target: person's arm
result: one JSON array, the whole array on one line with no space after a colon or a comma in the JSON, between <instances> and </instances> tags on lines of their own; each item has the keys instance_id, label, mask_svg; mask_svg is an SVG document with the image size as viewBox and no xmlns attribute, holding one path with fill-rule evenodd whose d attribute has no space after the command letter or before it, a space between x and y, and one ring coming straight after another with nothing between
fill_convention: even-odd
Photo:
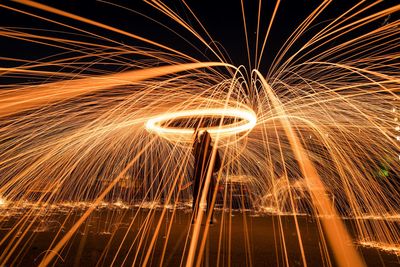
<instances>
[{"instance_id":1,"label":"person's arm","mask_svg":"<svg viewBox=\"0 0 400 267\"><path fill-rule=\"evenodd\" d=\"M198 147L198 131L196 131L194 135L195 135L194 138L193 142L192 151L192 152L195 157Z\"/></svg>"}]
</instances>

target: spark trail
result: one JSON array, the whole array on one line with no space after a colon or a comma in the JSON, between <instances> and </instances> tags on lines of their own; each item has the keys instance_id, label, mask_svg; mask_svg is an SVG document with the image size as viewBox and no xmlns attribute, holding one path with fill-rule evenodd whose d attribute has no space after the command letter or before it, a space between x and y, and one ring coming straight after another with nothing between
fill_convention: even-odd
<instances>
[{"instance_id":1,"label":"spark trail","mask_svg":"<svg viewBox=\"0 0 400 267\"><path fill-rule=\"evenodd\" d=\"M316 251L309 251L304 237L307 233L302 227L303 213L315 220L321 264L345 266L365 266L369 261L359 253L363 246L400 254L399 214L400 184L400 123L400 71L400 22L396 17L400 10L400 5L385 4L380 1L360 1L331 20L319 20L335 1L322 1L297 27L282 46L264 74L260 69L268 55L276 21L286 5L278 0L271 11L272 18L264 25L263 2L258 3L255 53L252 49L246 2L240 2L249 68L233 64L186 2L181 1L189 20L162 1L147 1L148 5L186 31L194 40L182 36L173 28L128 7L101 1L102 5L138 14L175 34L201 54L202 59L164 44L112 26L34 1L15 1L0 5L2 11L51 24L58 30L0 26L1 39L43 46L60 52L33 60L0 54L0 121L0 265L21 265L47 221L59 217L47 249L35 255L42 266L68 262L75 239L92 231L95 218L105 206L106 222L96 228L96 234L107 233L110 237L97 260L98 265L168 264L170 250L178 254L180 266L200 266L206 259L212 227L207 223L204 227L200 219L207 216L200 208L196 224L184 219L185 229L180 233L181 251L173 246L174 221L181 220L181 210L188 211L186 203L190 202L193 165L192 146L194 130L201 121L210 133L224 163L217 176L217 192L213 200L219 206L217 254L216 263L232 265L231 258L235 250L232 233L233 193L237 188L243 218L245 263L251 265L253 260L249 214L270 214L273 221L273 235L275 244L274 251L277 264L291 265L292 234L284 229L287 216L292 219L296 237L295 248L304 266L316 264L309 260ZM110 32L129 38L134 45L122 44L106 35ZM204 48L211 53L211 61L200 51ZM86 241L81 241L77 255L82 253ZM130 213L128 225L121 218ZM250 212L245 209L246 202L251 202ZM205 190L201 198L203 203L207 197ZM88 27L77 27L74 22ZM102 30L100 35L93 27Z\"/></svg>"}]
</instances>

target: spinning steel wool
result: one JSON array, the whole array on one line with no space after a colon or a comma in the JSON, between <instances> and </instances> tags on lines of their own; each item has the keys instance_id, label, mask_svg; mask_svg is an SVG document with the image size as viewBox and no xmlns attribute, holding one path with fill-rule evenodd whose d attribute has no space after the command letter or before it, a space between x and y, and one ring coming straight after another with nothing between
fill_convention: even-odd
<instances>
[{"instance_id":1,"label":"spinning steel wool","mask_svg":"<svg viewBox=\"0 0 400 267\"><path fill-rule=\"evenodd\" d=\"M42 45L59 52L35 59L0 54L0 157L0 265L25 265L80 264L88 239L105 234L109 237L91 264L104 265L173 265L200 266L206 259L217 265L232 265L235 249L232 219L234 197L239 199L244 234L241 264L256 265L258 253L254 252L251 221L261 216L272 216L273 227L263 229L260 233L272 232L274 248L270 251L280 266L294 264L289 247L296 249L296 261L306 265L365 266L370 259L360 252L372 247L383 253L400 254L399 200L400 196L399 126L400 54L400 22L397 18L400 6L364 1L357 3L330 20L318 21L319 16L330 8L331 1L323 1L303 20L277 52L265 73L260 70L282 3L277 1L266 24L261 23L263 2L259 0L255 52L251 49L244 1L241 5L249 67L237 66L228 60L189 5L182 1L187 19L162 1L146 1L149 6L189 33L198 42L192 46L204 46L214 60L199 60L195 55L115 27L37 2L21 0L0 5L1 11L41 21L57 29L40 29L21 27L0 27L1 39L36 45ZM223 164L216 176L217 184L214 199L217 209L218 226L202 225L203 209L198 211L196 223L192 225L189 211L191 198L193 165L192 146L196 129L210 132L213 144L213 160L218 149ZM304 223L309 217L314 221L317 251L309 249ZM102 5L135 14L136 10L99 0ZM128 45L114 40L115 33L129 39L136 45ZM289 220L294 231L287 231L285 220ZM150 18L161 26L170 30L169 26ZM204 203L209 181L201 197ZM33 250L42 243L47 245L37 251ZM250 210L244 206L251 201ZM76 246L79 234L83 237ZM212 246L209 238L216 238ZM101 29L102 35L92 29Z\"/></svg>"}]
</instances>

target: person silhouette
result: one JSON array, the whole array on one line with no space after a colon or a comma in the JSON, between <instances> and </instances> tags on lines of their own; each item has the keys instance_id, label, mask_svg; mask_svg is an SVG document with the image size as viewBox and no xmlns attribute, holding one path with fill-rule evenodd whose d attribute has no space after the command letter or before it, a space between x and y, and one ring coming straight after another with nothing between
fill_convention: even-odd
<instances>
[{"instance_id":1,"label":"person silhouette","mask_svg":"<svg viewBox=\"0 0 400 267\"><path fill-rule=\"evenodd\" d=\"M210 134L205 130L198 138L198 130L195 133L195 140L193 145L194 165L194 171L193 178L194 182L193 191L193 204L192 208L193 212L192 219L192 223L195 222L197 213L199 209L201 197L204 190L206 180L208 171L211 167L212 171L209 186L207 194L207 215L210 215L210 224L214 223L213 215L213 211L212 202L213 198L216 188L216 179L214 173L218 172L221 166L221 162L218 149L216 152L216 156L214 162L211 162L211 159L213 147L211 143L212 139Z\"/></svg>"}]
</instances>

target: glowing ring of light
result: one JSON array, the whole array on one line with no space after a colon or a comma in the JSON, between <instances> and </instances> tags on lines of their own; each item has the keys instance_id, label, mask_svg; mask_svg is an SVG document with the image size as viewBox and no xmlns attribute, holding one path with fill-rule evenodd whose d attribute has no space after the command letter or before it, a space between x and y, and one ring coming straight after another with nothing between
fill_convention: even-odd
<instances>
[{"instance_id":1,"label":"glowing ring of light","mask_svg":"<svg viewBox=\"0 0 400 267\"><path fill-rule=\"evenodd\" d=\"M186 110L162 114L156 117L149 119L146 124L146 129L151 132L154 132L169 139L174 136L180 136L180 140L184 141L183 135L191 139L195 129L193 128L186 128L168 127L162 126L162 123L171 120L186 118L206 116L215 117L215 116L222 117L234 117L242 119L242 122L225 125L202 128L199 130L207 130L212 135L217 135L221 137L224 137L248 131L252 129L256 125L257 119L256 115L253 111L249 110L234 108L216 108L212 109L204 109Z\"/></svg>"}]
</instances>

